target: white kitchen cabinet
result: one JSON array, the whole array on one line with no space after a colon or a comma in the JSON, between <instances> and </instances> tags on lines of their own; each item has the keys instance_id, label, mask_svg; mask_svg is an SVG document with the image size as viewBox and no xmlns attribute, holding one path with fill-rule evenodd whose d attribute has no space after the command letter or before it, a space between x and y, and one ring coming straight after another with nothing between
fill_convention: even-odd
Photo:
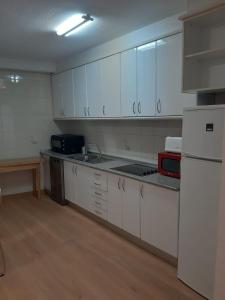
<instances>
[{"instance_id":1,"label":"white kitchen cabinet","mask_svg":"<svg viewBox=\"0 0 225 300\"><path fill-rule=\"evenodd\" d=\"M137 106L137 112L138 116L155 116L155 112L156 90L156 42L152 42L141 46L137 48L137 102L136 100Z\"/></svg>"},{"instance_id":2,"label":"white kitchen cabinet","mask_svg":"<svg viewBox=\"0 0 225 300\"><path fill-rule=\"evenodd\" d=\"M73 80L74 96L76 108L77 115L75 115L79 118L87 117L88 115L88 110L87 91L87 86L86 71L86 67L85 65L74 69L73 72Z\"/></svg>"},{"instance_id":3,"label":"white kitchen cabinet","mask_svg":"<svg viewBox=\"0 0 225 300\"><path fill-rule=\"evenodd\" d=\"M159 187L149 184L142 184L141 189L141 239L148 243L165 252L177 258L178 234L178 224L179 202L179 192Z\"/></svg>"},{"instance_id":4,"label":"white kitchen cabinet","mask_svg":"<svg viewBox=\"0 0 225 300\"><path fill-rule=\"evenodd\" d=\"M75 204L79 204L78 203L76 196L76 189L77 185L76 178L76 167L77 167L74 163L66 161L64 161L64 181L65 195L65 199Z\"/></svg>"},{"instance_id":5,"label":"white kitchen cabinet","mask_svg":"<svg viewBox=\"0 0 225 300\"><path fill-rule=\"evenodd\" d=\"M86 66L87 86L87 96L88 104L87 113L88 117L93 117L93 118L102 116L102 94L101 87L102 89L101 82L101 61L98 61L91 63Z\"/></svg>"},{"instance_id":6,"label":"white kitchen cabinet","mask_svg":"<svg viewBox=\"0 0 225 300\"><path fill-rule=\"evenodd\" d=\"M123 223L122 222L123 206L123 202L122 198L123 194L122 185L122 179L124 178L116 175L110 174L108 176L108 221L112 224L120 228L122 228Z\"/></svg>"},{"instance_id":7,"label":"white kitchen cabinet","mask_svg":"<svg viewBox=\"0 0 225 300\"><path fill-rule=\"evenodd\" d=\"M133 117L138 115L137 91L137 59L136 52L137 52L136 48L126 51L121 54L121 113L122 117L132 116Z\"/></svg>"},{"instance_id":8,"label":"white kitchen cabinet","mask_svg":"<svg viewBox=\"0 0 225 300\"><path fill-rule=\"evenodd\" d=\"M72 118L76 116L75 111L74 91L73 86L73 77L72 70L68 70L70 71L63 72L59 74L54 75L52 79L53 97L53 103L54 117L57 118Z\"/></svg>"},{"instance_id":9,"label":"white kitchen cabinet","mask_svg":"<svg viewBox=\"0 0 225 300\"><path fill-rule=\"evenodd\" d=\"M123 222L123 229L129 233L135 236L140 238L140 225L141 221L140 216L140 186L139 182L128 178L123 178L121 184L121 185L123 192L122 196L123 202L123 212L122 216Z\"/></svg>"},{"instance_id":10,"label":"white kitchen cabinet","mask_svg":"<svg viewBox=\"0 0 225 300\"><path fill-rule=\"evenodd\" d=\"M90 210L91 192L91 180L92 170L89 168L84 166L78 165L77 164L76 173L76 185L75 183L76 189L76 200L77 204L83 208L83 209Z\"/></svg>"},{"instance_id":11,"label":"white kitchen cabinet","mask_svg":"<svg viewBox=\"0 0 225 300\"><path fill-rule=\"evenodd\" d=\"M116 54L101 60L101 87L102 93L101 98L102 102L101 107L101 116L105 118L110 117L120 117L120 108L121 104L120 101L121 97L120 96L121 92L120 65L120 54Z\"/></svg>"},{"instance_id":12,"label":"white kitchen cabinet","mask_svg":"<svg viewBox=\"0 0 225 300\"><path fill-rule=\"evenodd\" d=\"M182 34L178 34L156 41L157 72L156 70L157 78L157 87L156 110L156 115L158 116L183 115L183 108L187 106L192 106L196 105L196 94L190 95L181 93L182 87Z\"/></svg>"}]
</instances>

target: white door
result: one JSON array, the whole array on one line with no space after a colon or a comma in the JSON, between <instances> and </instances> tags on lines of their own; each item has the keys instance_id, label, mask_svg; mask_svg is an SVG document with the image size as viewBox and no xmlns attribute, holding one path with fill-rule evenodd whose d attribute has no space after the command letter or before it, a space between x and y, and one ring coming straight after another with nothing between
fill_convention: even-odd
<instances>
[{"instance_id":1,"label":"white door","mask_svg":"<svg viewBox=\"0 0 225 300\"><path fill-rule=\"evenodd\" d=\"M65 199L73 203L77 204L76 193L76 182L75 171L76 165L73 163L66 161L64 161L64 179L65 195Z\"/></svg>"},{"instance_id":2,"label":"white door","mask_svg":"<svg viewBox=\"0 0 225 300\"><path fill-rule=\"evenodd\" d=\"M108 222L109 222L116 226L120 228L122 228L122 215L123 209L122 192L122 179L120 176L109 174L108 177Z\"/></svg>"},{"instance_id":3,"label":"white door","mask_svg":"<svg viewBox=\"0 0 225 300\"><path fill-rule=\"evenodd\" d=\"M179 192L163 188L148 184L143 184L141 188L141 239L161 250L177 258L178 232L178 224L179 202Z\"/></svg>"},{"instance_id":4,"label":"white door","mask_svg":"<svg viewBox=\"0 0 225 300\"><path fill-rule=\"evenodd\" d=\"M213 299L214 278L217 242L217 235L218 215L220 191L221 169L221 163L217 163L213 162L188 158L183 158L181 168L181 184L180 207L179 242L178 271L178 277L199 293L209 299Z\"/></svg>"},{"instance_id":5,"label":"white door","mask_svg":"<svg viewBox=\"0 0 225 300\"><path fill-rule=\"evenodd\" d=\"M88 110L87 94L87 90L86 71L86 67L85 65L74 69L73 72L74 91L75 105L76 105L77 117L80 118L87 117L87 112L88 114L87 108Z\"/></svg>"},{"instance_id":6,"label":"white door","mask_svg":"<svg viewBox=\"0 0 225 300\"><path fill-rule=\"evenodd\" d=\"M102 117L120 117L120 104L121 106L120 99L121 88L120 71L120 54L117 54L101 60L101 76L102 98L102 107L101 111Z\"/></svg>"},{"instance_id":7,"label":"white door","mask_svg":"<svg viewBox=\"0 0 225 300\"><path fill-rule=\"evenodd\" d=\"M156 50L157 58L157 87L156 110L156 114L160 116L169 115L182 115L184 106L191 106L196 105L196 95L184 94L181 93L182 87L182 34L178 34L157 41L157 52Z\"/></svg>"},{"instance_id":8,"label":"white door","mask_svg":"<svg viewBox=\"0 0 225 300\"><path fill-rule=\"evenodd\" d=\"M121 184L123 192L123 229L129 233L135 236L140 238L140 190L140 186L139 182L131 179L125 178L127 179L123 178Z\"/></svg>"},{"instance_id":9,"label":"white door","mask_svg":"<svg viewBox=\"0 0 225 300\"><path fill-rule=\"evenodd\" d=\"M61 94L63 106L64 117L68 118L72 118L76 116L75 109L74 93L73 84L73 77L72 70L70 70L60 74L61 86Z\"/></svg>"},{"instance_id":10,"label":"white door","mask_svg":"<svg viewBox=\"0 0 225 300\"><path fill-rule=\"evenodd\" d=\"M61 91L61 85L60 76L58 75L53 75L52 78L52 85L53 103L53 108L54 118L63 118L64 116L63 106L62 102Z\"/></svg>"},{"instance_id":11,"label":"white door","mask_svg":"<svg viewBox=\"0 0 225 300\"><path fill-rule=\"evenodd\" d=\"M207 109L199 107L194 110L188 110L184 112L183 125L183 152L190 155L202 158L213 159L217 159L222 160L222 153L224 128L224 124L225 108L219 108L215 109L211 108Z\"/></svg>"},{"instance_id":12,"label":"white door","mask_svg":"<svg viewBox=\"0 0 225 300\"><path fill-rule=\"evenodd\" d=\"M130 116L138 116L137 90L137 63L136 48L126 51L121 54L121 114L123 117Z\"/></svg>"},{"instance_id":13,"label":"white door","mask_svg":"<svg viewBox=\"0 0 225 300\"><path fill-rule=\"evenodd\" d=\"M102 112L102 102L101 81L101 65L100 61L96 61L96 62L91 63L86 66L87 82L87 90L88 108L87 112L89 117L100 117Z\"/></svg>"},{"instance_id":14,"label":"white door","mask_svg":"<svg viewBox=\"0 0 225 300\"><path fill-rule=\"evenodd\" d=\"M77 165L76 174L77 181L76 196L77 200L77 204L83 208L83 209L90 210L91 194L91 185L92 171L90 168L79 165Z\"/></svg>"},{"instance_id":15,"label":"white door","mask_svg":"<svg viewBox=\"0 0 225 300\"><path fill-rule=\"evenodd\" d=\"M137 48L137 105L138 115L143 116L155 116L156 89L156 42L151 42L153 43L146 44Z\"/></svg>"}]
</instances>

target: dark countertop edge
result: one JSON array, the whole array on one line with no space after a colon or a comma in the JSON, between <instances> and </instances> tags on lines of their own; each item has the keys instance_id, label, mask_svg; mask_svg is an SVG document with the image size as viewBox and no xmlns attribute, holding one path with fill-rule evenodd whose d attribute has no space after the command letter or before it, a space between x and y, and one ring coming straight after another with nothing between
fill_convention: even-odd
<instances>
[{"instance_id":1,"label":"dark countertop edge","mask_svg":"<svg viewBox=\"0 0 225 300\"><path fill-rule=\"evenodd\" d=\"M87 167L104 172L122 176L128 178L138 181L143 183L150 184L178 192L180 191L180 186L179 188L172 185L169 185L162 183L150 180L149 176L153 176L155 174L147 176L147 180L146 177L141 177L126 173L117 171L110 168L98 167L98 164L93 164L69 158L65 155L51 152L47 150L48 151L41 151L40 154L42 155L46 155L50 157L54 157L63 160L78 164ZM116 160L126 163L133 163L148 164L146 163L134 160L117 157L113 157ZM149 165L153 166L157 166L155 165L149 162ZM166 178L167 177L163 175L159 175L161 176ZM113 156L107 155L111 157ZM72 156L70 155L69 155L67 156Z\"/></svg>"}]
</instances>

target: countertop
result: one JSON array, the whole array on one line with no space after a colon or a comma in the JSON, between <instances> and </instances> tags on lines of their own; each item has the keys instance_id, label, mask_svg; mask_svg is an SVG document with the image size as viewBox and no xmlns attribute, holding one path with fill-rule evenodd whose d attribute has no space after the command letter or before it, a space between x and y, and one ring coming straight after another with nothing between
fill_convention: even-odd
<instances>
[{"instance_id":1,"label":"countertop","mask_svg":"<svg viewBox=\"0 0 225 300\"><path fill-rule=\"evenodd\" d=\"M180 189L180 180L175 178L164 176L158 173L142 177L129 174L115 170L111 169L113 168L122 166L130 164L138 163L144 165L148 165L150 166L157 167L156 164L149 164L138 161L104 155L104 156L114 159L111 161L109 161L101 163L94 164L73 159L70 158L71 155L65 155L50 151L51 150L45 150L40 152L42 153L40 154L61 159L67 161L74 162L74 163L90 167L91 168L103 171L114 174L123 176L129 178L134 179L141 182L155 185L169 189L177 191L181 190Z\"/></svg>"}]
</instances>

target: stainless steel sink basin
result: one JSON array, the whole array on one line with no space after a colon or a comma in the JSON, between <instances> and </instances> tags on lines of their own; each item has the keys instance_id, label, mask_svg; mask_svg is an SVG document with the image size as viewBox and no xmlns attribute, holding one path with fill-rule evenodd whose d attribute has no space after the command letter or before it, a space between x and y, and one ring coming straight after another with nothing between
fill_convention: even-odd
<instances>
[{"instance_id":1,"label":"stainless steel sink basin","mask_svg":"<svg viewBox=\"0 0 225 300\"><path fill-rule=\"evenodd\" d=\"M70 159L72 159L85 162L93 164L103 163L111 161L113 161L113 159L108 158L104 156L100 156L95 154L81 155L83 154L79 154L75 155L69 156Z\"/></svg>"}]
</instances>

